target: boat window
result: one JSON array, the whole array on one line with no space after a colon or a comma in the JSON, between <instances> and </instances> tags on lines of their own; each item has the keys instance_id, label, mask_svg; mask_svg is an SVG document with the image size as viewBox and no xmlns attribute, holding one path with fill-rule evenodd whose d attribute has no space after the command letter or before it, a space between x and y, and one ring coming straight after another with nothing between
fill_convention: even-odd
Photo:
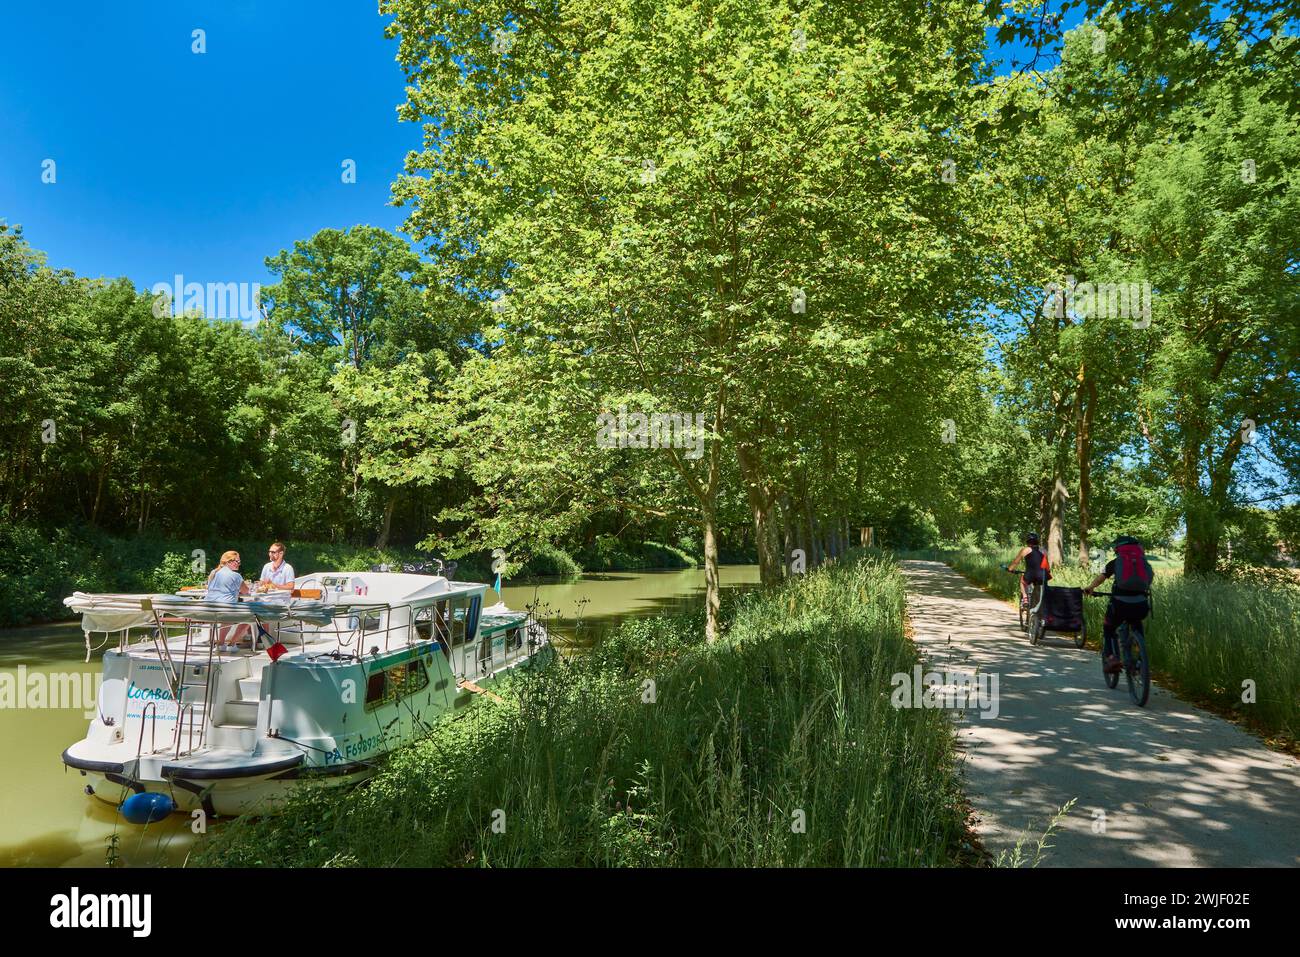
<instances>
[{"instance_id":1,"label":"boat window","mask_svg":"<svg viewBox=\"0 0 1300 957\"><path fill-rule=\"evenodd\" d=\"M424 607L416 610L414 615L413 622L417 636L421 640L430 640L432 636L432 608L428 607Z\"/></svg>"},{"instance_id":2,"label":"boat window","mask_svg":"<svg viewBox=\"0 0 1300 957\"><path fill-rule=\"evenodd\" d=\"M452 645L460 645L466 640L465 618L467 610L467 602L463 599L453 599L450 603L450 626Z\"/></svg>"},{"instance_id":3,"label":"boat window","mask_svg":"<svg viewBox=\"0 0 1300 957\"><path fill-rule=\"evenodd\" d=\"M428 673L422 660L416 658L371 674L368 678L365 706L367 710L393 703L402 697L423 690L429 683Z\"/></svg>"},{"instance_id":4,"label":"boat window","mask_svg":"<svg viewBox=\"0 0 1300 957\"><path fill-rule=\"evenodd\" d=\"M378 671L368 675L365 704L367 708L377 705L383 701L386 684L385 671Z\"/></svg>"},{"instance_id":5,"label":"boat window","mask_svg":"<svg viewBox=\"0 0 1300 957\"><path fill-rule=\"evenodd\" d=\"M458 598L451 601L451 627L452 645L458 645L473 639L477 630L481 604L481 596L475 596Z\"/></svg>"},{"instance_id":6,"label":"boat window","mask_svg":"<svg viewBox=\"0 0 1300 957\"><path fill-rule=\"evenodd\" d=\"M422 660L418 659L412 659L408 662L389 670L389 682L393 689L395 697L399 697L415 693L425 688L429 682L427 671Z\"/></svg>"}]
</instances>

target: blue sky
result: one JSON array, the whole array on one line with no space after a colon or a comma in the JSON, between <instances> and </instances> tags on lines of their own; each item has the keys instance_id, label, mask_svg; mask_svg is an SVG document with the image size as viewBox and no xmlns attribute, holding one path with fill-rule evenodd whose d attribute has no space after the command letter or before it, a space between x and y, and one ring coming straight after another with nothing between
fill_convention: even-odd
<instances>
[{"instance_id":1,"label":"blue sky","mask_svg":"<svg viewBox=\"0 0 1300 957\"><path fill-rule=\"evenodd\" d=\"M268 283L264 259L323 228L363 223L398 230L406 212L390 205L390 187L408 151L422 145L419 125L397 122L396 107L404 98L404 81L374 0L250 0L107 3L83 2L7 3L0 7L0 218L23 226L28 242L48 255L50 264L86 276L127 277L144 289L182 274L187 283ZM341 163L356 160L356 184L343 184ZM206 53L192 53L194 29L205 30ZM42 183L43 162L54 159L56 183Z\"/></svg>"},{"instance_id":2,"label":"blue sky","mask_svg":"<svg viewBox=\"0 0 1300 957\"><path fill-rule=\"evenodd\" d=\"M395 110L404 97L404 82L374 0L301 0L200 2L9 2L0 7L0 218L23 226L28 242L49 255L50 264L88 276L126 276L143 288L183 273L187 282L268 282L263 259L322 228L366 223L396 230L405 212L388 205L391 185L408 150L420 148L420 127L398 122ZM205 29L207 53L192 53L192 30ZM356 184L341 182L343 160L356 160ZM55 160L57 183L42 184L42 162Z\"/></svg>"}]
</instances>

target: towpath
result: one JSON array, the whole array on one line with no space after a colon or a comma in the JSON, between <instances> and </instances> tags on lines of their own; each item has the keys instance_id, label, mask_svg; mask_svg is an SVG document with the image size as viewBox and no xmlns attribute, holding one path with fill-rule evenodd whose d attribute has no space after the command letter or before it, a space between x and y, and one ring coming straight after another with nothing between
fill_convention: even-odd
<instances>
[{"instance_id":1,"label":"towpath","mask_svg":"<svg viewBox=\"0 0 1300 957\"><path fill-rule=\"evenodd\" d=\"M1096 650L1077 650L1069 636L1048 635L1041 646L1032 646L1019 628L1014 606L984 593L946 565L937 562L905 561L910 621L929 670L978 671L998 676L998 716L983 718L973 709L958 717L957 735L965 756L966 791L979 819L977 828L986 847L995 855L1023 838L1029 855L1055 812L1073 798L1078 802L1058 826L1041 866L1295 866L1300 864L1300 761L1270 749L1232 723L1180 700L1154 682L1146 709L1130 700L1123 677L1114 691L1104 685ZM1158 641L1158 620L1151 631Z\"/></svg>"}]
</instances>

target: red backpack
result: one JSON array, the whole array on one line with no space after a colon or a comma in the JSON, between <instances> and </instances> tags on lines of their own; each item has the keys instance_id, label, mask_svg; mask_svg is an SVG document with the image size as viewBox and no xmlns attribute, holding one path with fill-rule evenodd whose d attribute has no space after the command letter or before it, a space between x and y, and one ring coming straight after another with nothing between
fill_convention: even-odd
<instances>
[{"instance_id":1,"label":"red backpack","mask_svg":"<svg viewBox=\"0 0 1300 957\"><path fill-rule=\"evenodd\" d=\"M1115 549L1117 557L1115 566L1114 587L1131 592L1149 592L1153 576L1153 571L1140 544L1134 543L1119 546Z\"/></svg>"}]
</instances>

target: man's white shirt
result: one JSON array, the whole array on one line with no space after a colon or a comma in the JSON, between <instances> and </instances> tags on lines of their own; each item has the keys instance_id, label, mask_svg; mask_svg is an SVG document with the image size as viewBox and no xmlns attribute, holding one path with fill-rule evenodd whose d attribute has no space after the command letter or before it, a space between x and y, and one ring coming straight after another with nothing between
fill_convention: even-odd
<instances>
[{"instance_id":1,"label":"man's white shirt","mask_svg":"<svg viewBox=\"0 0 1300 957\"><path fill-rule=\"evenodd\" d=\"M264 565L259 580L268 580L277 585L284 585L293 581L296 576L291 565L286 561L280 565L278 570L274 568L274 564L270 561Z\"/></svg>"}]
</instances>

